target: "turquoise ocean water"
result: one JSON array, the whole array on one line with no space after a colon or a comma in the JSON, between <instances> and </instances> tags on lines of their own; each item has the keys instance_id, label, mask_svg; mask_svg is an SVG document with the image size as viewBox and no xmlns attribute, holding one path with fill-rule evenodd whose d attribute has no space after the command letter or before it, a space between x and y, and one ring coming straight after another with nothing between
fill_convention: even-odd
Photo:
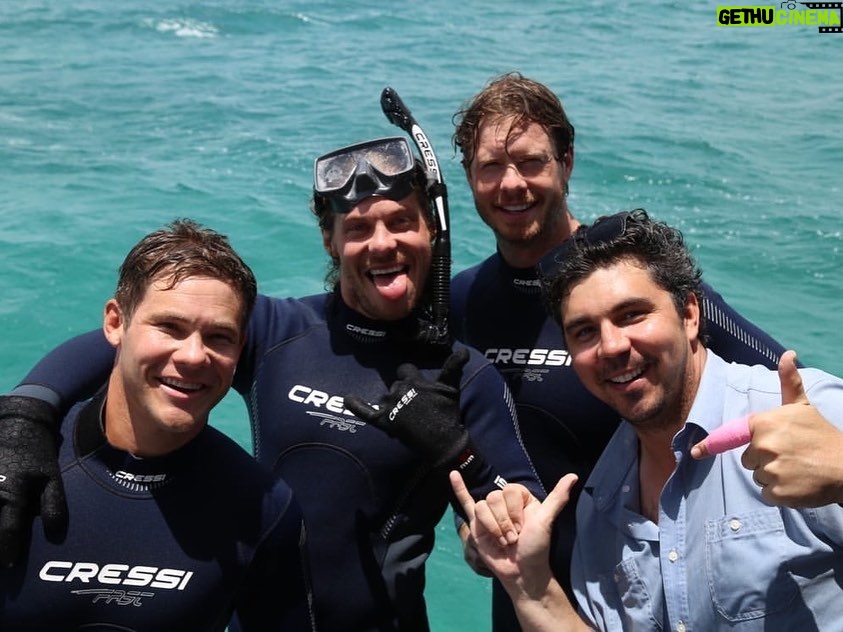
<instances>
[{"instance_id":1,"label":"turquoise ocean water","mask_svg":"<svg viewBox=\"0 0 843 632\"><path fill-rule=\"evenodd\" d=\"M843 238L843 34L819 34L817 27L719 28L714 2L494 2L433 0L423 3L216 0L194 2L0 1L0 323L3 335L0 390L9 390L40 355L71 335L100 326L101 307L113 289L117 267L136 239L176 217L188 216L226 233L257 273L264 294L301 295L321 291L325 260L318 233L307 209L314 156L358 140L400 133L379 111L381 88L392 85L412 110L436 148L450 193L455 271L479 261L494 249L493 239L476 216L450 141L454 111L496 74L516 69L551 86L561 97L578 132L569 206L581 220L637 205L683 229L709 280L736 308L799 353L802 361L842 376ZM434 631L488 629L488 583L469 572L446 519L429 566L428 593ZM214 423L249 447L245 408L230 395L216 412Z\"/></svg>"}]
</instances>

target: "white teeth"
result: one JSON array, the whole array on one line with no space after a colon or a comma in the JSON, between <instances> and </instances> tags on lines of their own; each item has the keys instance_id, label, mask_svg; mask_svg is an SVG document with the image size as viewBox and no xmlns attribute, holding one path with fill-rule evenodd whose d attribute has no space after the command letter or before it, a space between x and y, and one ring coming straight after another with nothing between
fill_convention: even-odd
<instances>
[{"instance_id":1,"label":"white teeth","mask_svg":"<svg viewBox=\"0 0 843 632\"><path fill-rule=\"evenodd\" d=\"M187 382L173 378L163 377L162 376L161 381L165 385L185 391L197 391L202 388L202 384Z\"/></svg>"},{"instance_id":2,"label":"white teeth","mask_svg":"<svg viewBox=\"0 0 843 632\"><path fill-rule=\"evenodd\" d=\"M370 270L370 274L374 276L394 274L402 271L405 268L402 266L395 266L395 267L384 269L374 270Z\"/></svg>"},{"instance_id":3,"label":"white teeth","mask_svg":"<svg viewBox=\"0 0 843 632\"><path fill-rule=\"evenodd\" d=\"M532 205L528 204L520 204L522 205L503 206L504 210L511 212L520 212L528 209Z\"/></svg>"},{"instance_id":4,"label":"white teeth","mask_svg":"<svg viewBox=\"0 0 843 632\"><path fill-rule=\"evenodd\" d=\"M607 380L616 384L624 384L629 382L635 379L645 372L643 368L641 368L636 370L628 372L616 377L610 378Z\"/></svg>"}]
</instances>

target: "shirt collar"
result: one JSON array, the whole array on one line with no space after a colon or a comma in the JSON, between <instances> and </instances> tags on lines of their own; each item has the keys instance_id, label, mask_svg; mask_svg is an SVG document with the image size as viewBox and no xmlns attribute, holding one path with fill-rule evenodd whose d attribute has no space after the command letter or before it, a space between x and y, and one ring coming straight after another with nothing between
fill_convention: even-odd
<instances>
[{"instance_id":1,"label":"shirt collar","mask_svg":"<svg viewBox=\"0 0 843 632\"><path fill-rule=\"evenodd\" d=\"M727 363L709 349L707 349L705 363L695 399L686 420L686 425L692 423L702 428L708 433L721 425L724 407Z\"/></svg>"},{"instance_id":2,"label":"shirt collar","mask_svg":"<svg viewBox=\"0 0 843 632\"><path fill-rule=\"evenodd\" d=\"M691 446L702 438L696 427L700 427L707 433L721 425L724 405L727 363L707 348L706 359L696 396L683 428L677 434L673 445L678 449L689 450ZM631 467L637 469L638 457L638 440L634 429L627 421L623 420L604 451L604 455L609 454L611 458L601 458L586 483L585 487L593 497L597 509L604 509L611 504L623 485Z\"/></svg>"}]
</instances>

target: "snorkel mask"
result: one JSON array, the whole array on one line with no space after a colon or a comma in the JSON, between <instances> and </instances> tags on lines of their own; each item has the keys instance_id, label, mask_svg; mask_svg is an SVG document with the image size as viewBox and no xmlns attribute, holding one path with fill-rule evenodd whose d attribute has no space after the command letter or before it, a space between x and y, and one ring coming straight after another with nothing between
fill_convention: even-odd
<instances>
[{"instance_id":1,"label":"snorkel mask","mask_svg":"<svg viewBox=\"0 0 843 632\"><path fill-rule=\"evenodd\" d=\"M314 191L327 199L333 212L345 214L367 197L378 195L394 200L400 200L409 195L415 185L415 158L407 140L402 137L390 137L357 144L335 150L316 159L314 166Z\"/></svg>"},{"instance_id":2,"label":"snorkel mask","mask_svg":"<svg viewBox=\"0 0 843 632\"><path fill-rule=\"evenodd\" d=\"M420 181L417 165L422 165L427 177L427 191L436 224L436 236L432 250L432 261L428 284L431 294L429 304L418 306L418 327L416 339L422 342L451 346L451 339L448 323L450 292L450 231L446 189L431 144L395 91L388 87L382 91L381 104L384 113L391 122L409 134L417 147L422 160L417 160L405 137L390 137L365 142L338 149L317 158L314 164L314 192L326 200L332 212L345 214L366 198L377 195L398 201L409 195Z\"/></svg>"}]
</instances>

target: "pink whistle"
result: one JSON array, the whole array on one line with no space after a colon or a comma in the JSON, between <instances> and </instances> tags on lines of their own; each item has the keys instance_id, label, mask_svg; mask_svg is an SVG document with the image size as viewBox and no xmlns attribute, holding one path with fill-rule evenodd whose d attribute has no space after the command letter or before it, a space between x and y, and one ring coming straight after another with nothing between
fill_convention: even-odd
<instances>
[{"instance_id":1,"label":"pink whistle","mask_svg":"<svg viewBox=\"0 0 843 632\"><path fill-rule=\"evenodd\" d=\"M745 445L750 442L751 436L750 430L748 424L748 415L727 422L714 430L713 430L704 441L709 455L719 454L728 450Z\"/></svg>"}]
</instances>

